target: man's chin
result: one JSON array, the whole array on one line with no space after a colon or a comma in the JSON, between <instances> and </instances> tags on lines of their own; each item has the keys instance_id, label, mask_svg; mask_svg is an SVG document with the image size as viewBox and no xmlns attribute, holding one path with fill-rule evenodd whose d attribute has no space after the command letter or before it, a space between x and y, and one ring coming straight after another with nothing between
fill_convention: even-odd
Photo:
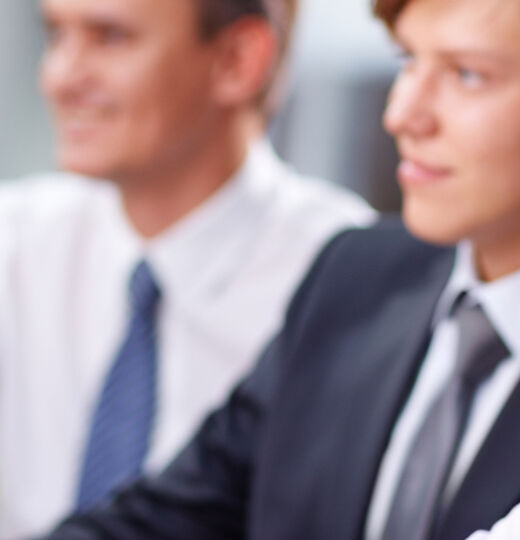
<instances>
[{"instance_id":1,"label":"man's chin","mask_svg":"<svg viewBox=\"0 0 520 540\"><path fill-rule=\"evenodd\" d=\"M69 155L58 154L57 159L58 165L60 169L72 173L90 177L108 179L113 176L114 167L109 166L105 163L100 163L86 155L77 155L73 156Z\"/></svg>"},{"instance_id":2,"label":"man's chin","mask_svg":"<svg viewBox=\"0 0 520 540\"><path fill-rule=\"evenodd\" d=\"M445 219L428 218L427 216L418 216L410 215L405 211L403 214L403 219L406 227L411 234L417 238L425 242L441 246L454 246L465 237L461 228Z\"/></svg>"}]
</instances>

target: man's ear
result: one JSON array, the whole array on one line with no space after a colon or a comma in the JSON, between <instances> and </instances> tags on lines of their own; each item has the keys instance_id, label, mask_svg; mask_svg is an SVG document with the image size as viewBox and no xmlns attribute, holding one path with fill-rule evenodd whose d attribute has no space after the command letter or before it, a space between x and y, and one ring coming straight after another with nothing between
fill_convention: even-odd
<instances>
[{"instance_id":1,"label":"man's ear","mask_svg":"<svg viewBox=\"0 0 520 540\"><path fill-rule=\"evenodd\" d=\"M276 65L278 53L278 41L275 31L267 21L261 17L255 16L250 16L241 19L222 31L217 38L216 45L219 49L213 71L213 95L216 102L223 106L232 106L246 104L259 96L270 80Z\"/></svg>"}]
</instances>

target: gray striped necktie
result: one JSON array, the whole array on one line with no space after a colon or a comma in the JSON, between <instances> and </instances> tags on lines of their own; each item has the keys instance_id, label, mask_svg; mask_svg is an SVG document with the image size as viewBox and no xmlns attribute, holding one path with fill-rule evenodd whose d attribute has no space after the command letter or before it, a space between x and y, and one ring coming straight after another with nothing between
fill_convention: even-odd
<instances>
[{"instance_id":1,"label":"gray striped necktie","mask_svg":"<svg viewBox=\"0 0 520 540\"><path fill-rule=\"evenodd\" d=\"M508 356L509 352L479 305L468 307L464 302L459 302L454 309L455 317L460 330L456 366L454 374L429 411L413 443L398 484L384 532L381 540L425 540L431 537L439 516L441 499L466 422L476 389L491 373L502 360Z\"/></svg>"},{"instance_id":2,"label":"gray striped necktie","mask_svg":"<svg viewBox=\"0 0 520 540\"><path fill-rule=\"evenodd\" d=\"M123 482L130 481L138 476L149 445L155 415L157 366L156 324L157 310L160 293L147 263L141 260L130 278L131 317L127 334L106 378L93 417L81 475L77 500L77 510L84 511L107 498L112 490Z\"/></svg>"}]
</instances>

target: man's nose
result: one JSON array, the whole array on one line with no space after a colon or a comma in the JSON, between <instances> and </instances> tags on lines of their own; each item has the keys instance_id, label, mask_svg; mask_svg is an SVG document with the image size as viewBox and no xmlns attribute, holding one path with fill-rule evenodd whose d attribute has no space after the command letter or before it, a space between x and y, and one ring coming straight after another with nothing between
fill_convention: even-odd
<instances>
[{"instance_id":1,"label":"man's nose","mask_svg":"<svg viewBox=\"0 0 520 540\"><path fill-rule=\"evenodd\" d=\"M417 137L430 135L436 131L437 121L435 113L435 83L433 78L423 73L404 73L398 76L390 93L386 109L383 118L383 123L386 130L394 136L407 135Z\"/></svg>"},{"instance_id":2,"label":"man's nose","mask_svg":"<svg viewBox=\"0 0 520 540\"><path fill-rule=\"evenodd\" d=\"M89 66L88 57L85 45L80 40L73 38L67 38L62 42L48 49L43 58L41 68L41 85L44 94L50 99L77 95L88 82L89 78Z\"/></svg>"}]
</instances>

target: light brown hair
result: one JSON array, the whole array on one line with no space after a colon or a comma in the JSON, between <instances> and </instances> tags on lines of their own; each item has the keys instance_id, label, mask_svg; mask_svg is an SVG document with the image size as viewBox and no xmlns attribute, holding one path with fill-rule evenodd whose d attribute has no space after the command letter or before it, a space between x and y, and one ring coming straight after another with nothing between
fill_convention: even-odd
<instances>
[{"instance_id":1,"label":"light brown hair","mask_svg":"<svg viewBox=\"0 0 520 540\"><path fill-rule=\"evenodd\" d=\"M375 15L379 18L384 21L389 28L392 29L399 15L403 9L409 2L411 0L375 0L373 4L373 10Z\"/></svg>"},{"instance_id":2,"label":"light brown hair","mask_svg":"<svg viewBox=\"0 0 520 540\"><path fill-rule=\"evenodd\" d=\"M197 0L199 7L199 19L201 38L210 39L230 25L244 17L253 16L259 16L265 18L274 29L278 37L278 56L273 75L257 99L258 106L264 109L267 115L271 115L269 98L272 88L278 81L290 42L300 0Z\"/></svg>"},{"instance_id":3,"label":"light brown hair","mask_svg":"<svg viewBox=\"0 0 520 540\"><path fill-rule=\"evenodd\" d=\"M298 7L299 0L197 0L199 5L200 28L202 36L209 38L214 36L221 30L245 16L258 16L265 17L276 30L280 44L280 56L283 57L289 43Z\"/></svg>"}]
</instances>

